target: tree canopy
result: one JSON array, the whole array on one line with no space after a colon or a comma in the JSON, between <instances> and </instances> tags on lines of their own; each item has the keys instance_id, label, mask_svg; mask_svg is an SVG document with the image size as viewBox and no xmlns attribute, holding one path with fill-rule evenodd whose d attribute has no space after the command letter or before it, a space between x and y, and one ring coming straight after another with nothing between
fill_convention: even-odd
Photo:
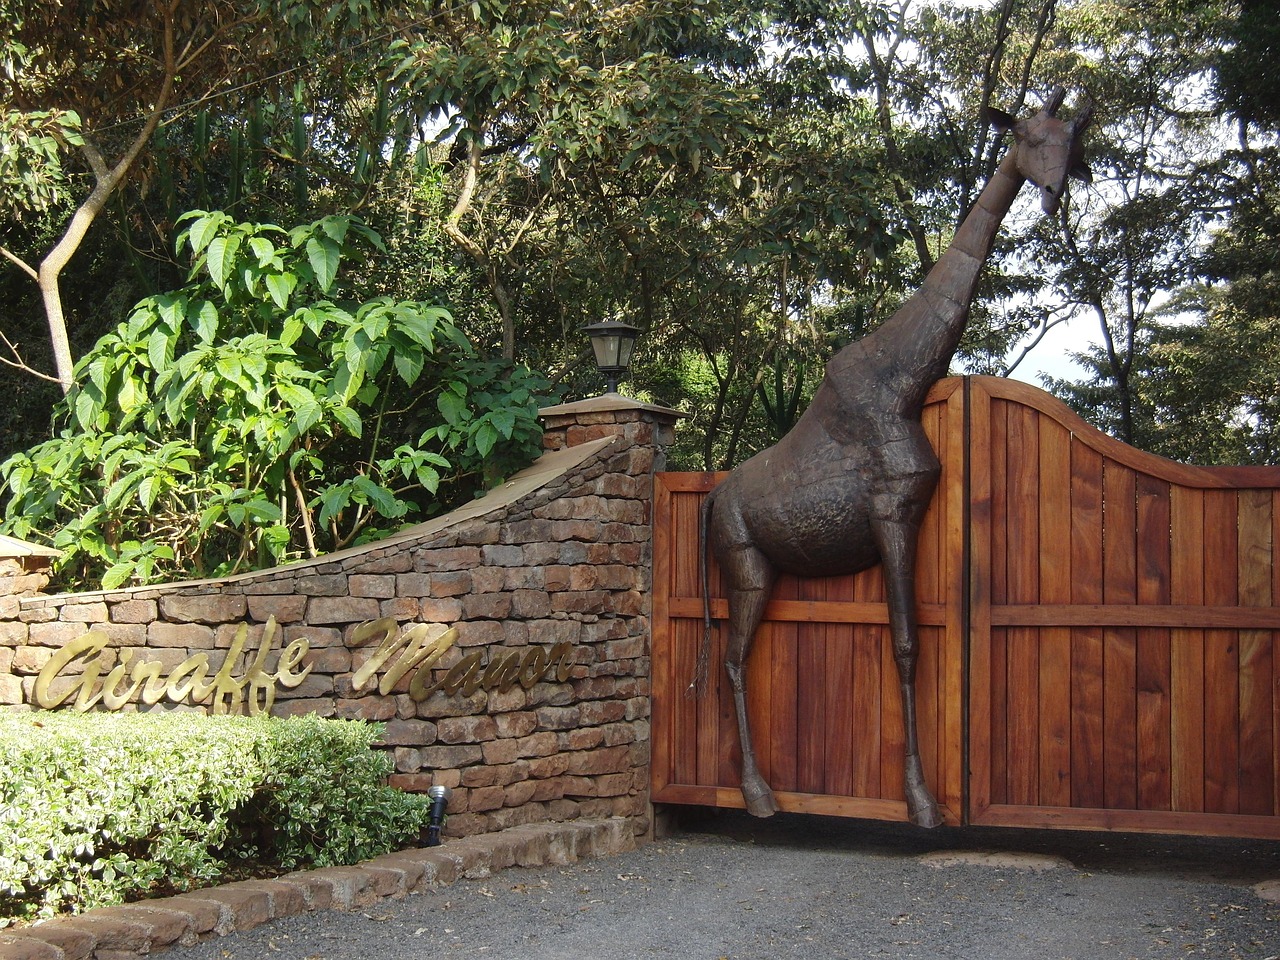
<instances>
[{"instance_id":1,"label":"tree canopy","mask_svg":"<svg viewBox=\"0 0 1280 960\"><path fill-rule=\"evenodd\" d=\"M778 438L800 414L833 351L886 318L922 280L1002 156L1005 144L982 120L986 108L1028 112L1058 83L1099 104L1088 148L1095 179L1048 222L1029 201L1008 216L982 283L959 359L966 370L1006 374L1045 331L1063 322L1096 331L1087 380L1049 386L1115 435L1185 459L1276 461L1271 338L1277 226L1274 0L995 0L982 4L916 0L696 0L429 3L416 0L250 0L52 3L0 0L7 107L0 119L0 331L16 402L4 413L10 454L51 438L47 412L65 391L52 431L63 431L94 403L113 410L103 436L133 429L120 401L103 390L104 357L165 355L172 373L147 360L129 375L149 398L203 380L188 349L240 350L251 331L321 357L346 335L334 317L290 342L283 329L298 296L323 301L330 278L305 251L337 223L383 245L346 263L342 310L359 323L361 304L421 304L471 344L447 349L440 376L500 383L516 363L541 372L567 398L598 390L580 325L614 315L643 328L629 391L688 410L671 462L689 468L730 466ZM343 542L320 492L381 470L328 401L317 401L342 467L305 479L288 551L307 550L303 515L315 520L316 549ZM205 342L189 323L164 352L154 347L171 297L266 312ZM306 384L272 366L246 374L246 396L288 407L275 382L338 397L322 366L308 366ZM371 382L415 367L413 338L390 350ZM196 243L216 222L241 274Z\"/></svg>"}]
</instances>

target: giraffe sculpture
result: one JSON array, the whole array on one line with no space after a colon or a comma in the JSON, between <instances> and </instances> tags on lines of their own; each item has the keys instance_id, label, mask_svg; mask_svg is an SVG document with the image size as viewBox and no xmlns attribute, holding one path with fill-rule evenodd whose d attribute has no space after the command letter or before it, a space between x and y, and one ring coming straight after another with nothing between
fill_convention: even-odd
<instances>
[{"instance_id":1,"label":"giraffe sculpture","mask_svg":"<svg viewBox=\"0 0 1280 960\"><path fill-rule=\"evenodd\" d=\"M992 127L1013 133L1013 144L921 287L884 325L835 354L808 410L785 437L736 468L705 500L701 519L703 598L708 597L707 550L715 550L727 591L729 632L725 662L734 697L742 752L742 791L749 813L765 818L780 809L756 762L745 701L746 660L778 573L821 576L855 573L883 562L894 654L901 689L905 739L905 794L910 821L925 828L939 825L943 819L924 778L917 740L914 681L918 647L914 581L917 535L941 471L920 421L926 393L947 371L963 331L980 272L1002 220L1027 179L1039 187L1044 213L1056 213L1069 175L1088 181L1091 176L1082 158L1082 134L1092 118L1092 104L1085 104L1070 122L1056 117L1066 93L1057 87L1039 113L1020 122L1002 111L987 111ZM705 678L712 628L708 598L698 679Z\"/></svg>"}]
</instances>

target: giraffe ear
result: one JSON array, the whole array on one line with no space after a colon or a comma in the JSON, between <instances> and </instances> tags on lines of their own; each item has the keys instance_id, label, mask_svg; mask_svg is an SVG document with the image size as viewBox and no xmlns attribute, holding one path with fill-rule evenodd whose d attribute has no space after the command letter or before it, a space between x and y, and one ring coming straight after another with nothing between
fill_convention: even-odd
<instances>
[{"instance_id":1,"label":"giraffe ear","mask_svg":"<svg viewBox=\"0 0 1280 960\"><path fill-rule=\"evenodd\" d=\"M995 129L1004 132L1012 129L1016 122L1016 118L1010 114L1006 112L993 107L986 107L983 112L984 118L989 125Z\"/></svg>"},{"instance_id":2,"label":"giraffe ear","mask_svg":"<svg viewBox=\"0 0 1280 960\"><path fill-rule=\"evenodd\" d=\"M1079 181L1086 183L1093 183L1093 177L1090 167L1082 160L1078 160L1069 171L1069 176Z\"/></svg>"}]
</instances>

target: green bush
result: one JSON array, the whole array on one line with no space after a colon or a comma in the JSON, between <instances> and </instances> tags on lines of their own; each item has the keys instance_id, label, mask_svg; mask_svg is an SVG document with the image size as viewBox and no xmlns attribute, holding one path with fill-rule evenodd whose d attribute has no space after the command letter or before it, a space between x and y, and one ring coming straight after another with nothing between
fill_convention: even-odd
<instances>
[{"instance_id":1,"label":"green bush","mask_svg":"<svg viewBox=\"0 0 1280 960\"><path fill-rule=\"evenodd\" d=\"M0 924L138 899L153 890L188 889L220 880L230 865L268 870L353 863L413 841L427 821L429 801L385 786L391 763L387 753L370 749L381 728L367 723L304 718L207 717L189 713L96 714L0 712L0 760L6 775L0 782Z\"/></svg>"}]
</instances>

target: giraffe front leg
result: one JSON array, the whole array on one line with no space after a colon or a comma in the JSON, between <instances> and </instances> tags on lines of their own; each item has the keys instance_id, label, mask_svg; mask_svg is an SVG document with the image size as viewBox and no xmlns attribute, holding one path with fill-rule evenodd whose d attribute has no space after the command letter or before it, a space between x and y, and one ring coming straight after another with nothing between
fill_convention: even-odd
<instances>
[{"instance_id":1,"label":"giraffe front leg","mask_svg":"<svg viewBox=\"0 0 1280 960\"><path fill-rule=\"evenodd\" d=\"M918 525L902 520L873 520L872 524L883 561L895 661L899 675L905 738L905 778L904 787L909 817L912 823L927 828L939 826L943 821L936 801L926 783L919 751L916 714L915 675L918 652L918 635L915 605L914 575Z\"/></svg>"},{"instance_id":2,"label":"giraffe front leg","mask_svg":"<svg viewBox=\"0 0 1280 960\"><path fill-rule=\"evenodd\" d=\"M772 790L759 771L752 739L746 701L746 663L768 600L774 577L772 570L764 556L752 548L735 551L724 572L732 585L727 592L729 604L729 635L724 665L733 691L742 754L741 789L748 812L757 817L769 817L780 810Z\"/></svg>"}]
</instances>

